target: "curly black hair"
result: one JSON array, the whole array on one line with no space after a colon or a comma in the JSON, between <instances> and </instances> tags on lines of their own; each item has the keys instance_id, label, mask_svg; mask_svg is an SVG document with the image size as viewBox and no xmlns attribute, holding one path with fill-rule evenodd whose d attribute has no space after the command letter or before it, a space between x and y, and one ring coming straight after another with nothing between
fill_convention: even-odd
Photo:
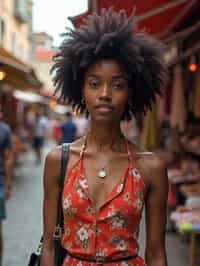
<instances>
[{"instance_id":1,"label":"curly black hair","mask_svg":"<svg viewBox=\"0 0 200 266\"><path fill-rule=\"evenodd\" d=\"M82 91L84 80L84 76L88 68L94 63L99 60L108 59L114 59L121 65L128 78L129 96L129 100L122 119L130 120L130 112L135 115L140 114L144 114L147 110L151 109L152 104L155 100L156 94L161 94L167 72L163 57L163 46L159 41L154 39L143 32L140 33L136 32L135 19L134 14L127 18L125 11L116 12L111 9L101 11L101 15L93 14L88 16L84 23L80 28L75 30L69 29L63 34L64 40L59 48L58 52L54 58L54 63L51 71L56 92L60 92L61 98L68 101L72 106L72 108L77 110L82 113L86 111L86 107L82 100Z\"/></svg>"}]
</instances>

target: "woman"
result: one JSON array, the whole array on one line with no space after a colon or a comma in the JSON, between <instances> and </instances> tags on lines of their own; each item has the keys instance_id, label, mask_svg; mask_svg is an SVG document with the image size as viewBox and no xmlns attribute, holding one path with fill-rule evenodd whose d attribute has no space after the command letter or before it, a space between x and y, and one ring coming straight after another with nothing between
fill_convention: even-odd
<instances>
[{"instance_id":1,"label":"woman","mask_svg":"<svg viewBox=\"0 0 200 266\"><path fill-rule=\"evenodd\" d=\"M62 238L62 246L69 252L63 262L63 266L70 265L103 265L166 266L165 239L167 184L166 166L157 155L149 153L140 153L137 147L125 139L120 130L120 121L130 118L130 113L135 115L144 113L150 109L157 93L160 93L165 75L165 68L162 61L160 43L142 34L134 33L134 17L127 18L123 11L117 13L111 10L101 12L101 17L95 14L89 17L84 26L67 34L58 54L55 58L55 63L53 69L56 90L61 92L61 98L67 98L74 108L89 114L91 121L90 129L87 135L70 145L70 154L63 194L64 231ZM58 190L58 182L61 148L57 148L50 152L46 158L44 180L44 244L42 258L42 266L52 266L54 253L53 233L56 219ZM139 248L137 242L142 211L144 204L146 208L146 256L145 260L138 256Z\"/></svg>"}]
</instances>

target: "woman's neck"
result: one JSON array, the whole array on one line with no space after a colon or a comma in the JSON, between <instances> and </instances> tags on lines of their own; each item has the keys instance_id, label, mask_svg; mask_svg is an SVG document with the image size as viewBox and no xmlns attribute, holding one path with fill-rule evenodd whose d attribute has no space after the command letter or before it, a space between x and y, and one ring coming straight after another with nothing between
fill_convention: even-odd
<instances>
[{"instance_id":1,"label":"woman's neck","mask_svg":"<svg viewBox=\"0 0 200 266\"><path fill-rule=\"evenodd\" d=\"M95 123L91 123L91 127L87 137L87 144L94 147L96 150L97 151L104 151L109 150L114 148L115 149L120 150L121 144L123 140L124 142L124 137L122 133L120 128L120 124L113 125L115 124L105 125L105 124L100 126L100 125Z\"/></svg>"}]
</instances>

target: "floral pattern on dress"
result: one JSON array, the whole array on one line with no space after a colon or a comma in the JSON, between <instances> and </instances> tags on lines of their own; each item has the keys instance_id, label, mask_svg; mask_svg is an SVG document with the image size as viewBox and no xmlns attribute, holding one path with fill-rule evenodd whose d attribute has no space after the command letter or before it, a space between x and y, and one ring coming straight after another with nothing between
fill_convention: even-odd
<instances>
[{"instance_id":1,"label":"floral pattern on dress","mask_svg":"<svg viewBox=\"0 0 200 266\"><path fill-rule=\"evenodd\" d=\"M63 200L63 210L65 211L70 207L71 203L70 198L69 197L65 197Z\"/></svg>"},{"instance_id":2,"label":"floral pattern on dress","mask_svg":"<svg viewBox=\"0 0 200 266\"><path fill-rule=\"evenodd\" d=\"M97 265L106 266L147 266L143 260L143 259L139 257L137 258L133 261L125 261L119 262L107 263L103 263L99 264L92 262L81 261L76 259L69 256L67 256L64 261L62 266L99 266Z\"/></svg>"},{"instance_id":3,"label":"floral pattern on dress","mask_svg":"<svg viewBox=\"0 0 200 266\"><path fill-rule=\"evenodd\" d=\"M83 181L79 179L83 177L79 176L81 177L77 179L74 185L74 189L79 197L78 196L78 201L82 201L87 198L88 198L88 196L85 192L84 190L88 187L86 186L84 181Z\"/></svg>"},{"instance_id":4,"label":"floral pattern on dress","mask_svg":"<svg viewBox=\"0 0 200 266\"><path fill-rule=\"evenodd\" d=\"M141 176L137 168L133 168L132 171L133 176L135 180L135 181L139 181L141 178Z\"/></svg>"},{"instance_id":5,"label":"floral pattern on dress","mask_svg":"<svg viewBox=\"0 0 200 266\"><path fill-rule=\"evenodd\" d=\"M112 246L116 248L117 250L121 251L125 251L128 245L125 239L121 238L119 235L113 235L109 241L109 242L111 245Z\"/></svg>"},{"instance_id":6,"label":"floral pattern on dress","mask_svg":"<svg viewBox=\"0 0 200 266\"><path fill-rule=\"evenodd\" d=\"M122 191L124 184L122 183L118 185L116 191L118 193L120 193Z\"/></svg>"},{"instance_id":7,"label":"floral pattern on dress","mask_svg":"<svg viewBox=\"0 0 200 266\"><path fill-rule=\"evenodd\" d=\"M71 231L69 227L66 227L64 230L64 232L65 236L69 237L71 233Z\"/></svg>"},{"instance_id":8,"label":"floral pattern on dress","mask_svg":"<svg viewBox=\"0 0 200 266\"><path fill-rule=\"evenodd\" d=\"M90 229L86 226L83 225L82 227L78 228L77 227L76 234L76 241L79 246L80 246L80 248L84 250L88 250L90 246L90 237L91 233Z\"/></svg>"},{"instance_id":9,"label":"floral pattern on dress","mask_svg":"<svg viewBox=\"0 0 200 266\"><path fill-rule=\"evenodd\" d=\"M95 209L91 206L87 206L85 209L86 216L87 215L94 215L95 213Z\"/></svg>"},{"instance_id":10,"label":"floral pattern on dress","mask_svg":"<svg viewBox=\"0 0 200 266\"><path fill-rule=\"evenodd\" d=\"M64 213L66 217L68 217L69 220L74 220L75 215L77 214L77 210L79 209L76 208L69 208L65 210L64 209Z\"/></svg>"},{"instance_id":11,"label":"floral pattern on dress","mask_svg":"<svg viewBox=\"0 0 200 266\"><path fill-rule=\"evenodd\" d=\"M124 192L123 199L125 201L130 205L132 204L131 195L131 193L129 191L125 193Z\"/></svg>"},{"instance_id":12,"label":"floral pattern on dress","mask_svg":"<svg viewBox=\"0 0 200 266\"><path fill-rule=\"evenodd\" d=\"M110 222L110 230L123 229L127 227L127 224L128 222L126 213L122 211L120 213L119 211L117 212L113 215L112 216L110 219L109 224Z\"/></svg>"},{"instance_id":13,"label":"floral pattern on dress","mask_svg":"<svg viewBox=\"0 0 200 266\"><path fill-rule=\"evenodd\" d=\"M139 249L137 241L139 231L139 227L142 211L144 205L145 189L143 180L137 169L129 165L127 172L119 181L108 196L105 202L96 213L93 201L89 199L88 189L88 185L84 170L82 160L79 164L67 177L69 181L65 183L62 202L64 217L64 232L62 238L62 246L71 252L81 256L102 257L106 257L110 258L115 257L120 258L137 254ZM130 260L111 263L101 264L107 266L146 266L145 262L141 257L137 257ZM64 261L62 266L95 266L98 264L90 262L83 261L67 256Z\"/></svg>"}]
</instances>

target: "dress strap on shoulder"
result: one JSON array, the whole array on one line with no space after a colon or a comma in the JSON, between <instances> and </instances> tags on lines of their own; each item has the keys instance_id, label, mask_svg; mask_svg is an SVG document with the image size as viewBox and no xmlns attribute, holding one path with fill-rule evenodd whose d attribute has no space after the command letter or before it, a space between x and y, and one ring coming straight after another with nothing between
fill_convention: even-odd
<instances>
[{"instance_id":1,"label":"dress strap on shoulder","mask_svg":"<svg viewBox=\"0 0 200 266\"><path fill-rule=\"evenodd\" d=\"M136 155L141 156L147 156L155 154L152 152L146 151L144 152L137 152Z\"/></svg>"},{"instance_id":2,"label":"dress strap on shoulder","mask_svg":"<svg viewBox=\"0 0 200 266\"><path fill-rule=\"evenodd\" d=\"M125 141L126 145L127 153L129 162L132 164L133 162L133 156L130 150L129 144L127 140Z\"/></svg>"},{"instance_id":3,"label":"dress strap on shoulder","mask_svg":"<svg viewBox=\"0 0 200 266\"><path fill-rule=\"evenodd\" d=\"M80 153L80 160L83 158L86 147L87 143L87 134L84 139L83 145L82 145Z\"/></svg>"},{"instance_id":4,"label":"dress strap on shoulder","mask_svg":"<svg viewBox=\"0 0 200 266\"><path fill-rule=\"evenodd\" d=\"M151 156L155 153L149 151L137 152L131 152L129 144L127 140L126 139L126 143L128 158L131 163L133 163L135 159L137 159L143 156L145 157L145 156L149 157L147 156Z\"/></svg>"}]
</instances>

